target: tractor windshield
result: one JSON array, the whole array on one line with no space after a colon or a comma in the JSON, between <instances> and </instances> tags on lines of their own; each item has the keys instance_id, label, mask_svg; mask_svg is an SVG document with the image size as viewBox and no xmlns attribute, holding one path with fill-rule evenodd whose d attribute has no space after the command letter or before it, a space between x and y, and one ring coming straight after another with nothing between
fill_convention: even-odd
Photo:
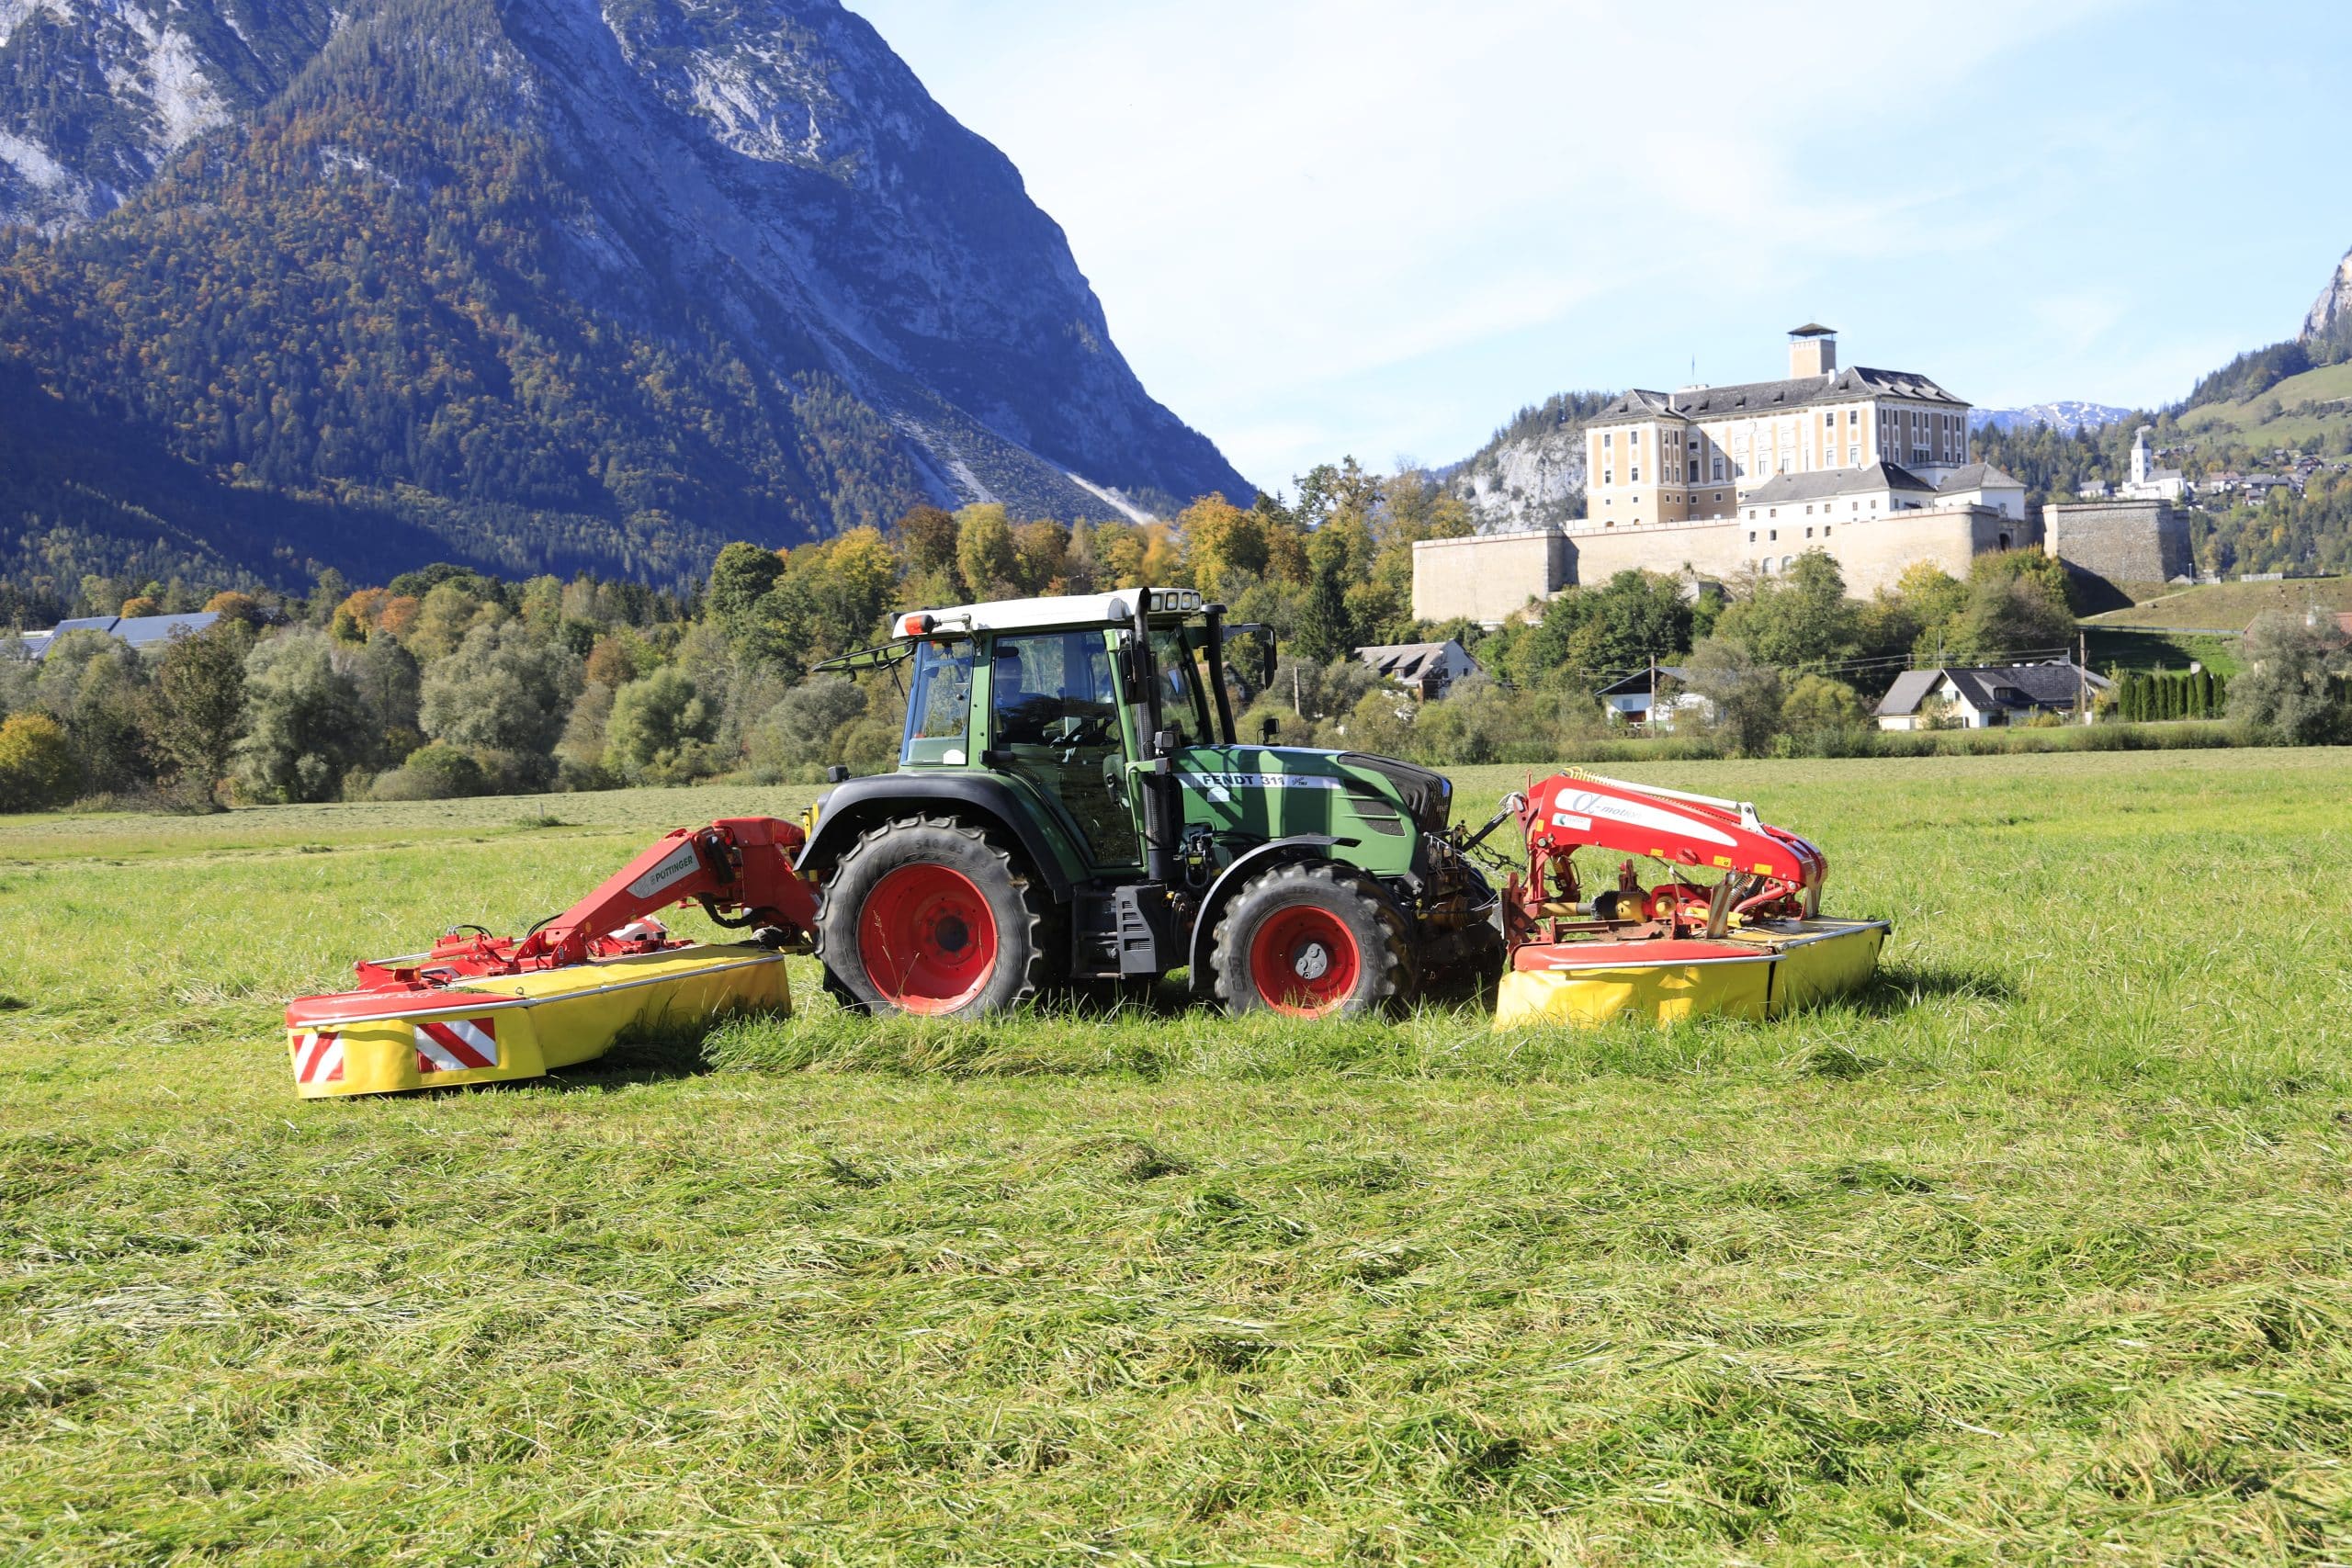
<instances>
[{"instance_id":1,"label":"tractor windshield","mask_svg":"<svg viewBox=\"0 0 2352 1568\"><path fill-rule=\"evenodd\" d=\"M899 765L963 765L967 761L973 682L974 644L968 640L955 640L943 643L926 642L919 646L910 695L907 726Z\"/></svg>"},{"instance_id":2,"label":"tractor windshield","mask_svg":"<svg viewBox=\"0 0 2352 1568\"><path fill-rule=\"evenodd\" d=\"M1162 728L1177 733L1179 748L1213 744L1216 740L1196 653L1178 626L1153 626L1150 648L1159 686Z\"/></svg>"}]
</instances>

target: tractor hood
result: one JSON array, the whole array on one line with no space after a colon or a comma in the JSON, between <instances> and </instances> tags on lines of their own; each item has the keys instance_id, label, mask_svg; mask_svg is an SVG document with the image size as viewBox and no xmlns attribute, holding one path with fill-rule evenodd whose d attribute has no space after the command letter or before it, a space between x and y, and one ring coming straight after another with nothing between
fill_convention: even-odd
<instances>
[{"instance_id":1,"label":"tractor hood","mask_svg":"<svg viewBox=\"0 0 2352 1568\"><path fill-rule=\"evenodd\" d=\"M1451 813L1451 784L1436 773L1392 759L1315 749L1235 746L1188 748L1175 757L1176 775L1186 797L1186 820L1260 837L1283 837L1304 833L1392 841L1406 849L1419 832L1442 832Z\"/></svg>"},{"instance_id":2,"label":"tractor hood","mask_svg":"<svg viewBox=\"0 0 2352 1568\"><path fill-rule=\"evenodd\" d=\"M1352 752L1336 753L1337 760L1345 766L1370 771L1389 780L1408 813L1424 832L1443 833L1451 820L1453 786L1450 780L1433 771L1394 759Z\"/></svg>"}]
</instances>

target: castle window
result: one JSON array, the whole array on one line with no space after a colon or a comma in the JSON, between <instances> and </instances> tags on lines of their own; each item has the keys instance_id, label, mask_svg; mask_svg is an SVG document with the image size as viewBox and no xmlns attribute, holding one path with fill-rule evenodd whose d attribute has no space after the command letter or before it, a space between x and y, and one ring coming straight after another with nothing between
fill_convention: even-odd
<instances>
[{"instance_id":1,"label":"castle window","mask_svg":"<svg viewBox=\"0 0 2352 1568\"><path fill-rule=\"evenodd\" d=\"M1758 533L1754 530L1750 530L1748 534L1749 542L1753 543L1758 541ZM1751 518L1753 514L1751 512Z\"/></svg>"},{"instance_id":2,"label":"castle window","mask_svg":"<svg viewBox=\"0 0 2352 1568\"><path fill-rule=\"evenodd\" d=\"M1849 425L1859 424L1860 410L1857 409L1849 409L1848 421Z\"/></svg>"},{"instance_id":3,"label":"castle window","mask_svg":"<svg viewBox=\"0 0 2352 1568\"><path fill-rule=\"evenodd\" d=\"M1601 440L1601 444L1604 448L1611 446L1613 442L1613 433L1604 431Z\"/></svg>"},{"instance_id":4,"label":"castle window","mask_svg":"<svg viewBox=\"0 0 2352 1568\"><path fill-rule=\"evenodd\" d=\"M1814 528L1810 525L1806 528L1805 536L1809 539L1814 536Z\"/></svg>"},{"instance_id":5,"label":"castle window","mask_svg":"<svg viewBox=\"0 0 2352 1568\"><path fill-rule=\"evenodd\" d=\"M1641 480L1641 471L1637 467L1631 469L1629 482L1638 484Z\"/></svg>"},{"instance_id":6,"label":"castle window","mask_svg":"<svg viewBox=\"0 0 2352 1568\"><path fill-rule=\"evenodd\" d=\"M1830 526L1825 524L1822 530L1824 539L1828 538L1830 532Z\"/></svg>"}]
</instances>

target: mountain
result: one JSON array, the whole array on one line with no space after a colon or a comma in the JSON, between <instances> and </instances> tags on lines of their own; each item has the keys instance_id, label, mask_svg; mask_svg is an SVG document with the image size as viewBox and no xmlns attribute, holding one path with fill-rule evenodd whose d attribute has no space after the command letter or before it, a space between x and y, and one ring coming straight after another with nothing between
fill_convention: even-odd
<instances>
[{"instance_id":1,"label":"mountain","mask_svg":"<svg viewBox=\"0 0 2352 1568\"><path fill-rule=\"evenodd\" d=\"M2007 433L2043 424L2069 436L2086 428L2097 428L2132 416L2132 410L2072 400L2064 400L2004 410L1973 409L1968 417L1972 431L1990 427Z\"/></svg>"},{"instance_id":2,"label":"mountain","mask_svg":"<svg viewBox=\"0 0 2352 1568\"><path fill-rule=\"evenodd\" d=\"M0 236L0 397L34 416L0 431L0 570L62 578L141 561L286 581L326 565L376 580L428 554L508 572L589 569L668 581L696 574L729 537L783 546L892 518L913 502L1001 500L1021 513L1100 519L1140 515L1204 493L1254 494L1209 442L1149 397L1125 361L1058 226L1031 202L1012 163L946 114L869 26L831 0L368 0L335 7L244 0L0 0L0 217L22 226Z\"/></svg>"},{"instance_id":3,"label":"mountain","mask_svg":"<svg viewBox=\"0 0 2352 1568\"><path fill-rule=\"evenodd\" d=\"M1449 492L1470 503L1481 532L1503 532L1568 521L1583 515L1587 473L1584 422L1608 405L1615 393L1571 392L1554 396L1542 404L1524 408L1472 457L1443 470L1441 477Z\"/></svg>"},{"instance_id":4,"label":"mountain","mask_svg":"<svg viewBox=\"0 0 2352 1568\"><path fill-rule=\"evenodd\" d=\"M210 130L261 108L323 44L334 23L332 7L312 0L223 0L212 6L180 6L147 0L0 0L0 223L30 223L52 231L112 210L186 146Z\"/></svg>"},{"instance_id":5,"label":"mountain","mask_svg":"<svg viewBox=\"0 0 2352 1568\"><path fill-rule=\"evenodd\" d=\"M2301 382L2313 372L2352 362L2352 253L2348 253L2331 274L2327 285L2304 319L2295 337L2237 355L2227 365L2201 378L2185 401L2173 411L2186 418L2189 411L2228 404L2247 404L2277 390L2283 405L2310 401L2320 406L2341 400L2344 377L2327 377L2296 387L2281 387L2290 380Z\"/></svg>"},{"instance_id":6,"label":"mountain","mask_svg":"<svg viewBox=\"0 0 2352 1568\"><path fill-rule=\"evenodd\" d=\"M2352 252L2347 252L2305 319L2299 341L2308 344L2324 341L2340 341L2352 336Z\"/></svg>"}]
</instances>

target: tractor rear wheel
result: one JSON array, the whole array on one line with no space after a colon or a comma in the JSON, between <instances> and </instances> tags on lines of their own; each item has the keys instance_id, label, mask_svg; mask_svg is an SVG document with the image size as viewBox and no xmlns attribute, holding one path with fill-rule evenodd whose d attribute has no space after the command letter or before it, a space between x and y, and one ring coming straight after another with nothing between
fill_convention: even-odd
<instances>
[{"instance_id":1,"label":"tractor rear wheel","mask_svg":"<svg viewBox=\"0 0 2352 1568\"><path fill-rule=\"evenodd\" d=\"M830 990L853 1010L940 1016L978 1016L1017 1005L1035 997L1050 977L1049 905L1022 864L977 829L947 819L922 818L886 822L865 831L824 881L820 894L815 942Z\"/></svg>"},{"instance_id":2,"label":"tractor rear wheel","mask_svg":"<svg viewBox=\"0 0 2352 1568\"><path fill-rule=\"evenodd\" d=\"M1294 1017L1314 1018L1379 1011L1408 999L1415 987L1403 916L1376 883L1348 868L1325 863L1282 865L1250 883L1225 906L1214 932L1215 988L1228 1011L1239 1014L1264 1008Z\"/></svg>"}]
</instances>

